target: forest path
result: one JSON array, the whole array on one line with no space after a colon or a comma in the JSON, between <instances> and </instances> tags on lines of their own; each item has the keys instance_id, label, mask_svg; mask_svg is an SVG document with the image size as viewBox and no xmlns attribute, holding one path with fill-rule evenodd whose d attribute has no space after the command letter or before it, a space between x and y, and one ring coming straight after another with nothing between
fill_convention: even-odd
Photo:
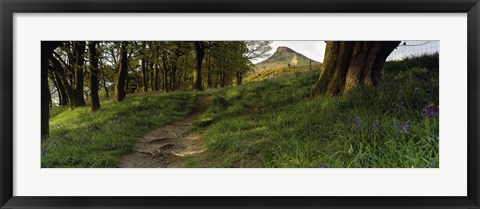
<instances>
[{"instance_id":1,"label":"forest path","mask_svg":"<svg viewBox=\"0 0 480 209\"><path fill-rule=\"evenodd\" d=\"M184 158L188 156L194 156L203 153L207 149L203 146L202 139L202 133L198 132L192 132L191 130L200 116L207 108L207 96L198 96L195 102L195 106L189 115L172 123L157 128L139 137L136 141L133 147L133 152L125 154L119 157L118 167L123 168L149 168L184 167L185 162Z\"/></svg>"}]
</instances>

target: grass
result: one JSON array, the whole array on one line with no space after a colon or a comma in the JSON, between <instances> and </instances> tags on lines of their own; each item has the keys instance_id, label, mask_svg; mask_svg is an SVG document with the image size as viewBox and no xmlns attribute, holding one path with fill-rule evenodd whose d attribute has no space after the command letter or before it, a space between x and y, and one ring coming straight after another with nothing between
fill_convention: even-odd
<instances>
[{"instance_id":1,"label":"grass","mask_svg":"<svg viewBox=\"0 0 480 209\"><path fill-rule=\"evenodd\" d=\"M333 98L321 97L309 98L310 92L320 72L297 73L293 76L276 78L207 92L210 96L209 107L201 119L214 123L206 129L205 144L209 150L203 156L188 159L188 167L278 167L287 168L324 167L347 168L412 168L439 167L438 147L439 143L439 116L433 111L432 118L424 117L422 113L428 106L437 107L439 100L438 54L386 63L383 78L385 83L379 87L359 88L345 95Z\"/></svg>"},{"instance_id":2,"label":"grass","mask_svg":"<svg viewBox=\"0 0 480 209\"><path fill-rule=\"evenodd\" d=\"M313 70L312 71L316 70L316 71L320 70L321 66L321 64L316 64L318 65L312 65L312 69L310 70L310 66L296 66L277 68L268 69L262 70L249 76L245 78L245 82L256 81L273 78L273 77L286 76L290 76L296 73L301 72L307 72Z\"/></svg>"},{"instance_id":3,"label":"grass","mask_svg":"<svg viewBox=\"0 0 480 209\"><path fill-rule=\"evenodd\" d=\"M326 167L341 168L412 168L439 167L439 117L435 110L430 117L426 117L422 114L430 107L436 108L439 103L438 54L404 60L386 63L383 76L384 84L376 87L358 88L342 96L332 98L319 96L310 98L310 92L319 76L319 71L293 72L271 79L246 83L240 86L209 90L204 93L209 96L209 107L196 123L196 130L204 133L204 142L208 151L199 156L187 158L187 167L241 167L310 168ZM102 108L93 114L88 106L71 110L65 107L51 110L50 136L42 142L42 167L116 167L118 156L131 150L135 139L143 133L184 116L192 109L195 98L194 93L179 92L164 94L145 94L129 95L124 102L102 101Z\"/></svg>"},{"instance_id":4,"label":"grass","mask_svg":"<svg viewBox=\"0 0 480 209\"><path fill-rule=\"evenodd\" d=\"M42 167L46 168L55 167L80 167L84 168L97 167L116 167L117 159L119 155L130 151L136 138L141 134L158 126L168 123L186 115L192 109L195 97L192 93L179 92L177 93L161 94L129 95L124 101L120 103L108 100L101 103L102 108L92 114L89 107L82 107L71 110L64 107L55 109L51 111L50 128L50 136L42 142Z\"/></svg>"}]
</instances>

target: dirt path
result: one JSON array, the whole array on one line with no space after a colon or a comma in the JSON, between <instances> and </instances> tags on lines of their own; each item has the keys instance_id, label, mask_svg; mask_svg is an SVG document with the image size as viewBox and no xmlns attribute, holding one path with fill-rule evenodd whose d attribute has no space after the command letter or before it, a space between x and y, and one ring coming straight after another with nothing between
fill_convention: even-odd
<instances>
[{"instance_id":1,"label":"dirt path","mask_svg":"<svg viewBox=\"0 0 480 209\"><path fill-rule=\"evenodd\" d=\"M188 156L192 156L200 154L206 150L202 143L202 137L200 133L190 131L193 127L194 123L207 108L207 96L199 96L195 102L195 106L191 114L170 124L159 127L145 134L137 139L134 145L132 153L128 153L120 156L118 166L122 168L155 168L178 167L184 167L184 158Z\"/></svg>"}]
</instances>

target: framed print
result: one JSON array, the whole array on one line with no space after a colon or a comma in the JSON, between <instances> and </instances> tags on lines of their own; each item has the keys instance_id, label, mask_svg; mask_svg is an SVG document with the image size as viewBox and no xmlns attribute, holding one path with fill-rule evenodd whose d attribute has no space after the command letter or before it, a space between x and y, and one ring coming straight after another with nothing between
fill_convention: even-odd
<instances>
[{"instance_id":1,"label":"framed print","mask_svg":"<svg viewBox=\"0 0 480 209\"><path fill-rule=\"evenodd\" d=\"M1 129L0 200L2 208L270 208L384 208L479 208L478 157L478 50L478 21L479 5L477 0L457 1L448 0L420 1L292 1L288 0L234 1L227 2L203 0L168 1L156 0L140 2L114 0L110 1L1 1L2 21L1 46Z\"/></svg>"}]
</instances>

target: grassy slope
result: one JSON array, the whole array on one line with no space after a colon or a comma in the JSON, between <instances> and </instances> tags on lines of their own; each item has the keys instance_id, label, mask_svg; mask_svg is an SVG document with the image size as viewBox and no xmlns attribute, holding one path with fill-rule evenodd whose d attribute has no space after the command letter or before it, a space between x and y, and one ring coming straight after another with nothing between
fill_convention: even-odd
<instances>
[{"instance_id":1,"label":"grassy slope","mask_svg":"<svg viewBox=\"0 0 480 209\"><path fill-rule=\"evenodd\" d=\"M438 144L439 117L425 118L421 114L424 107L431 103L438 105L438 55L385 64L384 77L385 84L379 87L367 89L358 89L344 96L333 98L316 97L308 98L309 92L319 76L318 72L301 73L296 76L277 78L224 89L210 91L210 105L206 114L202 116L204 121L213 121L213 125L207 127L205 142L209 151L200 157L188 159L188 165L192 167L438 167Z\"/></svg>"},{"instance_id":2,"label":"grassy slope","mask_svg":"<svg viewBox=\"0 0 480 209\"><path fill-rule=\"evenodd\" d=\"M42 144L42 167L116 167L117 156L130 150L137 136L157 126L168 123L185 115L192 109L194 101L194 95L191 93L173 93L169 94L128 96L125 101L119 103L111 101L103 101L101 109L94 113L90 112L90 107L83 107L70 110L65 108L52 111L52 117L50 120L50 135Z\"/></svg>"},{"instance_id":3,"label":"grassy slope","mask_svg":"<svg viewBox=\"0 0 480 209\"><path fill-rule=\"evenodd\" d=\"M245 82L256 81L265 80L263 79L268 79L281 76L287 76L300 72L305 72L310 71L310 66L294 66L290 67L274 68L260 71L253 74L244 79ZM317 71L321 69L321 64L316 64L318 65L312 65L312 71L316 70Z\"/></svg>"}]
</instances>

